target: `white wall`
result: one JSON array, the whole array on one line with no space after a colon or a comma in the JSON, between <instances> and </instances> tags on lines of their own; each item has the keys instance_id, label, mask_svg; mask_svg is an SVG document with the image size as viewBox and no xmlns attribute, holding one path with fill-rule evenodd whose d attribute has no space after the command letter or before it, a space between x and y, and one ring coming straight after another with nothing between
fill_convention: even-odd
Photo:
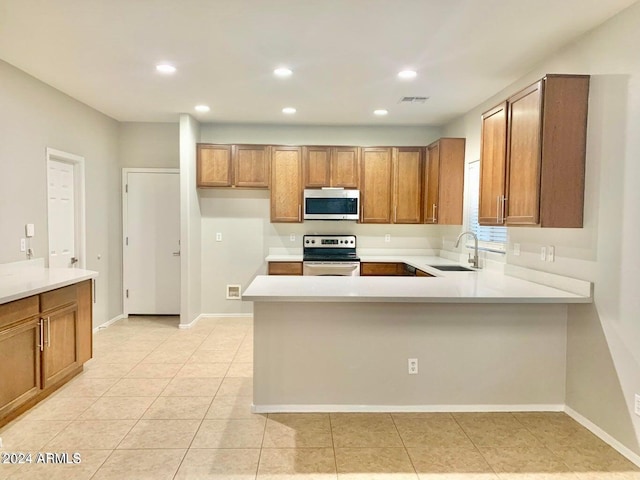
<instances>
[{"instance_id":1,"label":"white wall","mask_svg":"<svg viewBox=\"0 0 640 480\"><path fill-rule=\"evenodd\" d=\"M345 233L357 235L359 249L439 249L444 227L428 225L360 225L354 222L306 222L299 224L270 223L269 191L242 189L199 189L202 218L202 312L206 314L227 313L251 313L253 303L226 299L226 284L239 284L245 288L257 274L266 274L265 258L271 250L286 253L301 253L303 235L307 233ZM440 129L420 127L363 127L202 124L200 141L210 143L230 143L314 145L375 145L414 146L427 145L440 137ZM223 242L215 242L216 232L222 233ZM384 243L385 233L391 234L391 243ZM295 235L295 241L290 241L291 234Z\"/></svg>"},{"instance_id":2,"label":"white wall","mask_svg":"<svg viewBox=\"0 0 640 480\"><path fill-rule=\"evenodd\" d=\"M60 92L0 60L0 130L2 137L0 144L0 164L2 171L0 178L0 264L27 259L19 250L20 238L24 237L24 224L34 222L36 234L31 243L36 257L48 258L46 174L45 148L50 147L85 157L87 250L86 268L100 272L96 283L97 302L94 309L94 323L98 325L121 313L121 262L120 175L118 165L118 122Z\"/></svg>"},{"instance_id":3,"label":"white wall","mask_svg":"<svg viewBox=\"0 0 640 480\"><path fill-rule=\"evenodd\" d=\"M585 226L581 229L510 228L507 262L592 281L595 285L595 304L586 306L571 306L569 310L567 366L567 405L593 422L634 452L640 453L640 417L633 414L633 395L640 392L640 335L638 281L640 277L640 190L637 185L640 174L640 62L636 48L640 41L640 4L636 4L542 63L531 73L445 128L446 136L467 136L467 161L479 158L481 113L547 73L578 73L591 74L587 147L585 210ZM556 261L552 263L540 261L540 246L556 246ZM512 256L512 245L520 242L522 255Z\"/></svg>"},{"instance_id":4,"label":"white wall","mask_svg":"<svg viewBox=\"0 0 640 480\"><path fill-rule=\"evenodd\" d=\"M179 123L176 118L176 123L159 123L123 122L119 123L119 159L121 167L136 168L179 168Z\"/></svg>"}]
</instances>

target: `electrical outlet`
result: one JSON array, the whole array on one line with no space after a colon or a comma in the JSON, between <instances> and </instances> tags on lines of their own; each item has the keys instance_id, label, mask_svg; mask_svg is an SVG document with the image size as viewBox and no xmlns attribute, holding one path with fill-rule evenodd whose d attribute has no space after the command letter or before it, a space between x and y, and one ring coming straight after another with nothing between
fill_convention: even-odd
<instances>
[{"instance_id":1,"label":"electrical outlet","mask_svg":"<svg viewBox=\"0 0 640 480\"><path fill-rule=\"evenodd\" d=\"M296 235L294 234L290 234L290 238L289 236L290 242L295 242L296 238Z\"/></svg>"},{"instance_id":2,"label":"electrical outlet","mask_svg":"<svg viewBox=\"0 0 640 480\"><path fill-rule=\"evenodd\" d=\"M634 411L636 415L640 416L640 394L635 394L635 398Z\"/></svg>"},{"instance_id":3,"label":"electrical outlet","mask_svg":"<svg viewBox=\"0 0 640 480\"><path fill-rule=\"evenodd\" d=\"M21 238L20 241L20 251L22 252L26 252L26 240L25 238Z\"/></svg>"},{"instance_id":4,"label":"electrical outlet","mask_svg":"<svg viewBox=\"0 0 640 480\"><path fill-rule=\"evenodd\" d=\"M389 243L391 240L391 235L389 234L385 234L385 235L384 239L385 243Z\"/></svg>"},{"instance_id":5,"label":"electrical outlet","mask_svg":"<svg viewBox=\"0 0 640 480\"><path fill-rule=\"evenodd\" d=\"M515 256L519 256L520 254L520 244L518 243L514 243L513 246L513 255Z\"/></svg>"},{"instance_id":6,"label":"electrical outlet","mask_svg":"<svg viewBox=\"0 0 640 480\"><path fill-rule=\"evenodd\" d=\"M222 234L221 232L217 232L216 235L216 242L221 242L222 240Z\"/></svg>"},{"instance_id":7,"label":"electrical outlet","mask_svg":"<svg viewBox=\"0 0 640 480\"><path fill-rule=\"evenodd\" d=\"M408 361L408 374L418 374L418 359L416 358L409 358Z\"/></svg>"},{"instance_id":8,"label":"electrical outlet","mask_svg":"<svg viewBox=\"0 0 640 480\"><path fill-rule=\"evenodd\" d=\"M546 247L542 246L540 252L540 259L543 261L547 260L546 259L547 251Z\"/></svg>"},{"instance_id":9,"label":"electrical outlet","mask_svg":"<svg viewBox=\"0 0 640 480\"><path fill-rule=\"evenodd\" d=\"M550 262L554 262L555 260L555 247L553 246L549 246L548 249L547 261Z\"/></svg>"}]
</instances>

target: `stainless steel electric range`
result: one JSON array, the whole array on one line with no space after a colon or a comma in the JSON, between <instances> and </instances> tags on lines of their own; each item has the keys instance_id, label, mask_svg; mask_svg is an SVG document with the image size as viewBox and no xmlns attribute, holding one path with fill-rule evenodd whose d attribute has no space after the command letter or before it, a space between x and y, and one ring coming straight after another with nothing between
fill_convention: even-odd
<instances>
[{"instance_id":1,"label":"stainless steel electric range","mask_svg":"<svg viewBox=\"0 0 640 480\"><path fill-rule=\"evenodd\" d=\"M303 275L344 276L359 276L360 272L360 261L356 253L356 237L353 235L303 235Z\"/></svg>"}]
</instances>

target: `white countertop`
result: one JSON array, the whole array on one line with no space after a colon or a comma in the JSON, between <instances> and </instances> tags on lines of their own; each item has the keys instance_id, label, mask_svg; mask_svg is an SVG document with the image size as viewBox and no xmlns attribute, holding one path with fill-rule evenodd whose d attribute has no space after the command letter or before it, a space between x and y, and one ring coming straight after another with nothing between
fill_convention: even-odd
<instances>
[{"instance_id":1,"label":"white countertop","mask_svg":"<svg viewBox=\"0 0 640 480\"><path fill-rule=\"evenodd\" d=\"M26 267L24 268L16 268L0 269L0 304L5 303L34 295L97 277L99 272L79 269Z\"/></svg>"},{"instance_id":2,"label":"white countertop","mask_svg":"<svg viewBox=\"0 0 640 480\"><path fill-rule=\"evenodd\" d=\"M471 272L443 272L429 265L457 264L445 258L430 256L361 256L362 262L403 262L436 276L433 277L387 277L365 276L358 277L288 276L257 276L243 293L243 299L251 301L298 302L395 302L418 303L592 303L591 295L582 295L506 275L501 272L483 269ZM266 261L302 261L301 256L276 255L267 257Z\"/></svg>"}]
</instances>

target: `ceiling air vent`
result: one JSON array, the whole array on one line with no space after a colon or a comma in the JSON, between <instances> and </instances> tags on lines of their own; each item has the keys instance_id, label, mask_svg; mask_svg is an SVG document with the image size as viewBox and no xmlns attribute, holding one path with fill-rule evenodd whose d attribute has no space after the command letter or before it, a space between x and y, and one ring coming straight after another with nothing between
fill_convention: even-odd
<instances>
[{"instance_id":1,"label":"ceiling air vent","mask_svg":"<svg viewBox=\"0 0 640 480\"><path fill-rule=\"evenodd\" d=\"M400 99L399 103L426 103L426 102L429 98L430 97L424 96L405 96Z\"/></svg>"}]
</instances>

